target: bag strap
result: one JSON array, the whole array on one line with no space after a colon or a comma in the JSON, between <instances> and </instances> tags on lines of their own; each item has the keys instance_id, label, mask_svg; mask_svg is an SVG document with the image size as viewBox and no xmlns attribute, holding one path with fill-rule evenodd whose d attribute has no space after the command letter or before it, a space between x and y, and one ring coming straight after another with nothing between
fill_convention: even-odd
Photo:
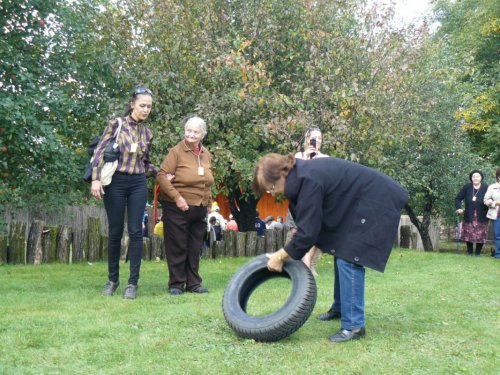
<instances>
[{"instance_id":1,"label":"bag strap","mask_svg":"<svg viewBox=\"0 0 500 375\"><path fill-rule=\"evenodd\" d=\"M114 136L115 140L117 140L121 130L122 126L122 121L120 117L118 117L117 120L118 120L118 124L119 124Z\"/></svg>"}]
</instances>

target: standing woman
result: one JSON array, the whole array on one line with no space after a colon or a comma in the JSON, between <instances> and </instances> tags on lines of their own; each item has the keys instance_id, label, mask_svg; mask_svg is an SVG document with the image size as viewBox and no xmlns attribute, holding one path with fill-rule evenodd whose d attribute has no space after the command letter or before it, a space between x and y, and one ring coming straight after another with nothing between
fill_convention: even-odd
<instances>
[{"instance_id":1,"label":"standing woman","mask_svg":"<svg viewBox=\"0 0 500 375\"><path fill-rule=\"evenodd\" d=\"M136 299L142 255L143 242L142 235L142 221L147 199L147 187L146 174L155 174L155 168L150 162L150 152L153 133L143 122L149 117L152 107L152 92L146 88L138 88L133 94L126 111L121 119L122 127L117 140L120 152L117 168L109 185L103 186L100 181L102 168L104 164L103 156L107 145L111 142L119 124L118 119L114 119L109 122L94 153L92 176L91 194L99 200L103 197L109 225L108 254L108 281L102 291L102 295L113 295L119 285L119 264L121 248L121 241L124 228L125 210L127 213L128 229L130 240L128 255L130 262L130 274L127 286L124 291L123 298L130 299Z\"/></svg>"},{"instance_id":2,"label":"standing woman","mask_svg":"<svg viewBox=\"0 0 500 375\"><path fill-rule=\"evenodd\" d=\"M212 155L201 143L207 133L205 121L198 117L192 117L185 124L184 139L171 149L162 163L157 177L160 188L160 195L159 199L162 205L165 233L164 238L169 274L168 288L171 295L179 295L186 291L196 293L208 293L208 289L201 286L202 279L199 273L199 262L207 225L206 221L207 208L212 202L211 187L214 182L211 164Z\"/></svg>"},{"instance_id":3,"label":"standing woman","mask_svg":"<svg viewBox=\"0 0 500 375\"><path fill-rule=\"evenodd\" d=\"M489 186L484 198L484 204L489 207L488 211L487 216L492 222L493 227L494 231L495 241L495 258L500 259L500 167L496 171L496 183Z\"/></svg>"},{"instance_id":4,"label":"standing woman","mask_svg":"<svg viewBox=\"0 0 500 375\"><path fill-rule=\"evenodd\" d=\"M473 244L476 243L475 255L480 256L483 245L486 242L488 218L486 216L488 208L484 203L484 197L489 185L482 183L483 175L481 171L477 170L472 170L469 176L470 183L465 184L455 198L455 203L456 213L460 215L464 214L464 219L462 224L461 239L466 242L468 255L473 256ZM463 200L465 203L465 215L461 205Z\"/></svg>"},{"instance_id":5,"label":"standing woman","mask_svg":"<svg viewBox=\"0 0 500 375\"><path fill-rule=\"evenodd\" d=\"M318 128L314 127L307 130L304 137L304 151L295 153L295 158L297 158L305 160L309 160L324 157L328 157L328 155L321 153L320 150L322 142L322 131ZM321 253L321 252L317 247L313 246L305 255L302 260L312 272L314 276L317 276L316 267L317 261ZM295 231L289 231L292 235ZM293 219L292 221L292 222L294 226Z\"/></svg>"}]
</instances>

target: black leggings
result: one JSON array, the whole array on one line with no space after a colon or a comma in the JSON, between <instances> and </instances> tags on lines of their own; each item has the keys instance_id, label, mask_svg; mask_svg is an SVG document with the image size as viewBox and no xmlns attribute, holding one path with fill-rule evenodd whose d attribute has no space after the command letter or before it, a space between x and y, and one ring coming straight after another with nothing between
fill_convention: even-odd
<instances>
[{"instance_id":1,"label":"black leggings","mask_svg":"<svg viewBox=\"0 0 500 375\"><path fill-rule=\"evenodd\" d=\"M147 182L144 174L128 175L116 172L113 176L111 184L104 188L105 191L104 200L109 226L108 253L108 277L110 281L115 282L119 281L119 264L121 249L121 241L124 229L125 209L127 209L127 215L128 231L130 240L128 252L128 258L130 261L130 276L128 282L130 284L137 285L139 277L142 255L143 244L142 231L142 221L147 198Z\"/></svg>"},{"instance_id":2,"label":"black leggings","mask_svg":"<svg viewBox=\"0 0 500 375\"><path fill-rule=\"evenodd\" d=\"M484 244L482 243L476 243L476 251L475 255L478 256L481 254L481 251ZM472 255L473 253L473 243L471 242L466 242L467 247L467 251L469 255Z\"/></svg>"}]
</instances>

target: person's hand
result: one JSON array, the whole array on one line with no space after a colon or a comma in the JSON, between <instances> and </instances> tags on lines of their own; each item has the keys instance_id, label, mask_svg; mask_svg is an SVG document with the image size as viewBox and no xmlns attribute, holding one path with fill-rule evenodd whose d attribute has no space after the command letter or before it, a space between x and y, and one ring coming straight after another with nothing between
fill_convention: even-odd
<instances>
[{"instance_id":1,"label":"person's hand","mask_svg":"<svg viewBox=\"0 0 500 375\"><path fill-rule=\"evenodd\" d=\"M464 212L464 210L462 209L457 209L456 212L458 215L462 215Z\"/></svg>"},{"instance_id":2,"label":"person's hand","mask_svg":"<svg viewBox=\"0 0 500 375\"><path fill-rule=\"evenodd\" d=\"M309 146L308 149L304 150L304 154L307 156L306 159L312 159L315 155L317 152L316 148L311 146Z\"/></svg>"},{"instance_id":3,"label":"person's hand","mask_svg":"<svg viewBox=\"0 0 500 375\"><path fill-rule=\"evenodd\" d=\"M288 260L289 256L287 252L282 248L276 252L272 253L267 253L266 255L269 259L267 264L267 268L272 272L282 272L284 262Z\"/></svg>"},{"instance_id":4,"label":"person's hand","mask_svg":"<svg viewBox=\"0 0 500 375\"><path fill-rule=\"evenodd\" d=\"M175 178L175 175L170 173L167 173L166 176L168 180L168 181L172 182Z\"/></svg>"},{"instance_id":5,"label":"person's hand","mask_svg":"<svg viewBox=\"0 0 500 375\"><path fill-rule=\"evenodd\" d=\"M176 204L177 206L180 210L185 212L186 211L190 208L189 207L187 203L183 197L182 196L178 196L180 197L176 199Z\"/></svg>"},{"instance_id":6,"label":"person's hand","mask_svg":"<svg viewBox=\"0 0 500 375\"><path fill-rule=\"evenodd\" d=\"M98 180L93 180L91 186L91 193L95 198L100 199L102 198L102 195L104 195L104 190L102 185L100 181Z\"/></svg>"}]
</instances>

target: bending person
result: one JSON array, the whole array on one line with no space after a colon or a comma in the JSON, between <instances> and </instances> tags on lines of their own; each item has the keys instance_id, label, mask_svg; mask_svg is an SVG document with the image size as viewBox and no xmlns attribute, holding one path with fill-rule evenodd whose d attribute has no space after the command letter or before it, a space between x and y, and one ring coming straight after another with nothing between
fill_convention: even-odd
<instances>
[{"instance_id":1,"label":"bending person","mask_svg":"<svg viewBox=\"0 0 500 375\"><path fill-rule=\"evenodd\" d=\"M358 339L365 335L365 297L365 266L383 272L392 249L393 240L397 232L401 210L408 200L408 193L401 185L382 173L355 163L335 158L322 158L310 161L299 160L290 155L269 154L260 159L254 173L254 188L258 195L267 192L284 194L288 199L291 213L295 220L297 232L283 248L269 255L268 267L270 271L281 272L285 261L291 258L298 260L314 245L334 256L334 309L341 321L341 328L337 333L329 337L330 341L335 343Z\"/></svg>"}]
</instances>

